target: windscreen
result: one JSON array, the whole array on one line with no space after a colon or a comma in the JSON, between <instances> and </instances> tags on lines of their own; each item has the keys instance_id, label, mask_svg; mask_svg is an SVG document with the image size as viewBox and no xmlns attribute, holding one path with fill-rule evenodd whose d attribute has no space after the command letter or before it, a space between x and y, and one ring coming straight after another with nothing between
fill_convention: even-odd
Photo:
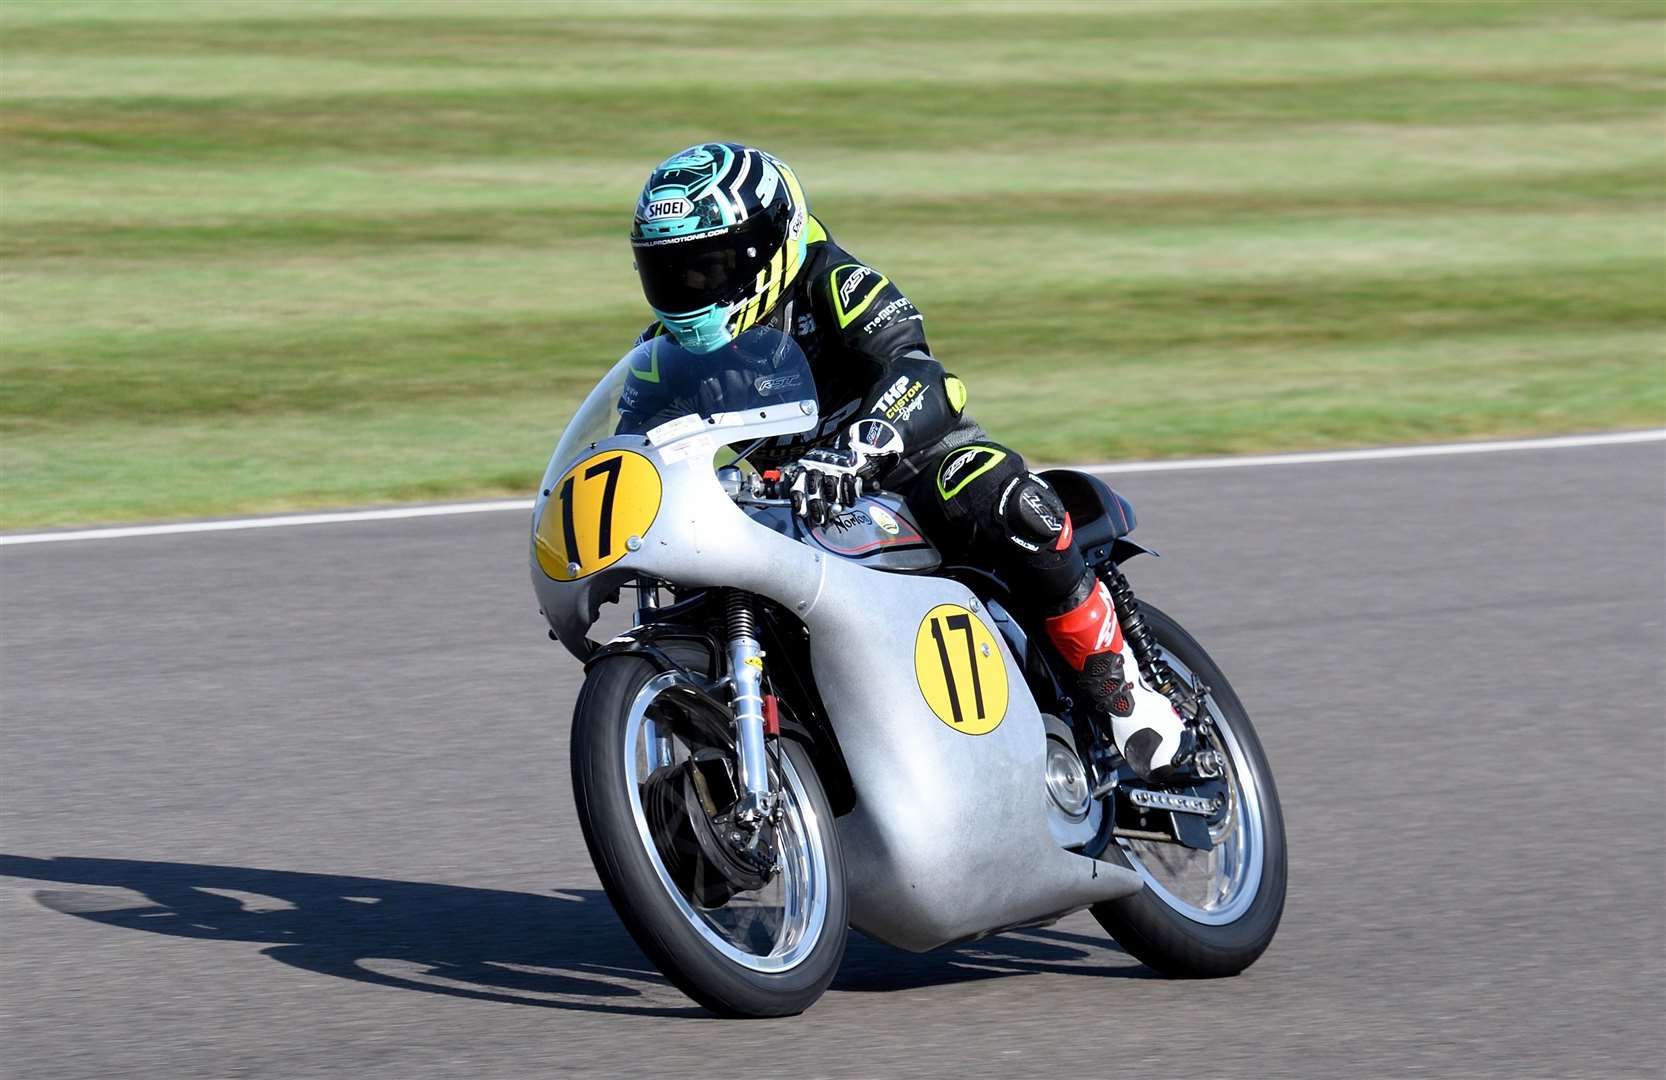
<instances>
[{"instance_id":1,"label":"windscreen","mask_svg":"<svg viewBox=\"0 0 1666 1080\"><path fill-rule=\"evenodd\" d=\"M621 418L618 433L645 433L665 422L687 415L711 417L815 398L815 390L805 355L789 336L765 326L751 330L712 352L696 353L685 350L669 335L658 336L638 346L620 362L628 368L618 407Z\"/></svg>"},{"instance_id":2,"label":"windscreen","mask_svg":"<svg viewBox=\"0 0 1666 1080\"><path fill-rule=\"evenodd\" d=\"M807 358L790 336L768 327L755 327L715 351L696 353L683 349L669 334L653 338L628 352L594 389L569 424L551 462L551 468L564 466L585 446L617 434L647 434L680 417L717 418L726 427L755 420L760 409L808 402L809 410L793 409L793 422L782 430L805 430L815 425L816 390ZM689 430L711 431L710 424L700 424Z\"/></svg>"}]
</instances>

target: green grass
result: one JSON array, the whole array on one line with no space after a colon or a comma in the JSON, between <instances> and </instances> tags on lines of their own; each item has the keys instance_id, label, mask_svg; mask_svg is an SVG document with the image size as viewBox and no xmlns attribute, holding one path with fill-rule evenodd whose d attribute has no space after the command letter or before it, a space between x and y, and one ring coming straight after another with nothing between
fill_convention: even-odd
<instances>
[{"instance_id":1,"label":"green grass","mask_svg":"<svg viewBox=\"0 0 1666 1080\"><path fill-rule=\"evenodd\" d=\"M519 3L9 3L0 19L0 527L23 527L530 491L570 409L646 320L623 238L636 189L654 160L704 137L752 140L792 160L834 235L896 279L923 309L934 348L971 385L973 410L995 434L1038 460L1184 455L1639 427L1666 424L1666 6L1660 3L742 4L595 6Z\"/></svg>"}]
</instances>

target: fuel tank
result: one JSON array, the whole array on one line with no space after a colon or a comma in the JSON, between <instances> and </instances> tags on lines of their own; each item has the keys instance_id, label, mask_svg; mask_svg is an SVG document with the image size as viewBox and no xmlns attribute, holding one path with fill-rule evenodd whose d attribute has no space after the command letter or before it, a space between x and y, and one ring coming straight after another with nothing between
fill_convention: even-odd
<instances>
[{"instance_id":1,"label":"fuel tank","mask_svg":"<svg viewBox=\"0 0 1666 1080\"><path fill-rule=\"evenodd\" d=\"M928 572L941 565L941 557L899 498L887 495L862 496L854 506L822 525L811 528L809 534L814 544L827 552L874 569L908 572Z\"/></svg>"}]
</instances>

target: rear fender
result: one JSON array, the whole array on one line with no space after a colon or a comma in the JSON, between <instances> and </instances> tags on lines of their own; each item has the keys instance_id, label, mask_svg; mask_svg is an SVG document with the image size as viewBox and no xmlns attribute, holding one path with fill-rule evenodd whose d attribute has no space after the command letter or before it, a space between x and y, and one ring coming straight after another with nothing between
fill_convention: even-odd
<instances>
[{"instance_id":1,"label":"rear fender","mask_svg":"<svg viewBox=\"0 0 1666 1080\"><path fill-rule=\"evenodd\" d=\"M1119 565L1136 556L1143 554L1160 557L1157 551L1120 536L1107 547L1096 548L1093 552L1085 554L1090 565L1097 567L1107 562Z\"/></svg>"}]
</instances>

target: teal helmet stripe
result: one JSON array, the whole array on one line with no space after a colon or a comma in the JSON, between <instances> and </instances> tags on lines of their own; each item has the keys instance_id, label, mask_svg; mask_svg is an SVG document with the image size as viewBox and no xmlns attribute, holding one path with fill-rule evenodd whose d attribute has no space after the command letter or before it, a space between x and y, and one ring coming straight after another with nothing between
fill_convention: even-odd
<instances>
[{"instance_id":1,"label":"teal helmet stripe","mask_svg":"<svg viewBox=\"0 0 1666 1080\"><path fill-rule=\"evenodd\" d=\"M711 226L715 228L733 225L737 219L732 206L722 190L721 181L731 171L734 161L734 155L731 149L723 144L715 144L722 154L722 160L690 195L691 201L697 203L707 199L715 206L722 225Z\"/></svg>"},{"instance_id":2,"label":"teal helmet stripe","mask_svg":"<svg viewBox=\"0 0 1666 1080\"><path fill-rule=\"evenodd\" d=\"M688 236L730 228L745 217L744 209L738 215L730 194L724 190L723 181L735 170L736 154L728 145L714 143L690 147L667 159L654 169L638 200L632 234L636 239L653 240Z\"/></svg>"}]
</instances>

